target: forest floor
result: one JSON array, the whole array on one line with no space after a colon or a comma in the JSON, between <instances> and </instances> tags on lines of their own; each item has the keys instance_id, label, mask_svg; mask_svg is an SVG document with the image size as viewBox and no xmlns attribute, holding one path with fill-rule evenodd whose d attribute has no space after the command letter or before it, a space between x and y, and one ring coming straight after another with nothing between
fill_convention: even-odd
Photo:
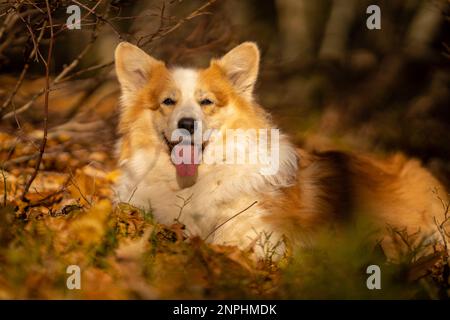
<instances>
[{"instance_id":1,"label":"forest floor","mask_svg":"<svg viewBox=\"0 0 450 320\"><path fill-rule=\"evenodd\" d=\"M41 171L32 185L25 201L20 200L24 184L35 166L35 148L32 143L18 143L17 137L0 133L2 159L12 152L15 156L4 163L1 182L5 190L0 208L0 298L99 298L116 299L141 298L145 299L162 298L411 298L419 297L432 298L449 297L448 282L448 266L443 255L439 254L417 261L400 264L388 264L384 259L366 250L365 235L356 235L338 242L325 239L322 247L310 252L303 252L277 263L270 261L253 262L248 253L232 247L207 244L198 238L186 238L181 224L162 226L153 221L151 212L145 212L124 203L114 207L112 200L114 196L112 186L118 175L110 155L96 145L82 146L63 136L53 137L49 140ZM384 266L383 290L367 290L365 266L375 262ZM70 274L66 272L69 265L78 265L81 270L81 290L68 290L66 281ZM39 132L34 132L35 142L39 143Z\"/></svg>"},{"instance_id":2,"label":"forest floor","mask_svg":"<svg viewBox=\"0 0 450 320\"><path fill-rule=\"evenodd\" d=\"M106 132L81 137L76 134L67 134L70 130L51 131L39 172L27 194L26 199L22 199L25 184L35 169L43 133L39 126L24 122L19 129L0 130L0 298L41 299L152 299L179 298L184 299L281 298L348 298L365 299L380 298L405 299L416 298L439 299L450 297L449 268L444 251L435 248L435 253L417 260L413 254L400 263L388 263L379 249L368 250L367 232L353 233L338 239L331 235L325 236L314 249L291 253L281 261L275 262L270 260L255 262L249 252L244 252L235 247L207 244L202 239L186 237L182 224L161 225L153 220L151 212L144 212L125 203L113 205L114 194L113 186L119 174L113 155L114 135ZM372 263L382 267L382 290L368 290L366 283L367 277L366 269ZM80 266L81 273L81 290L68 290L67 281L71 274L67 268L72 265Z\"/></svg>"}]
</instances>

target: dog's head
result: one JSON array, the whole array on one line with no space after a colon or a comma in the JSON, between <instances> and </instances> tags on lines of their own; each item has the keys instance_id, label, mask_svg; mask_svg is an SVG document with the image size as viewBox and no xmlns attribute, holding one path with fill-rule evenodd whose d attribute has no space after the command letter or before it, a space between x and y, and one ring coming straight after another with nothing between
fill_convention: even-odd
<instances>
[{"instance_id":1,"label":"dog's head","mask_svg":"<svg viewBox=\"0 0 450 320\"><path fill-rule=\"evenodd\" d=\"M123 134L127 131L139 131L142 142L145 148L145 139L154 144L158 142L164 145L170 153L173 147L180 142L181 136L192 136L192 147L187 151L193 153L207 146L208 140L203 133L209 129L221 131L228 129L256 127L258 108L252 104L253 89L257 78L259 66L259 50L254 43L246 42L236 47L219 59L213 59L207 69L169 68L162 62L150 56L137 47L129 43L121 42L115 50L116 71L122 90L122 104L121 129ZM179 175L190 175L196 172L196 166L176 166ZM193 137L197 134L201 138Z\"/></svg>"}]
</instances>

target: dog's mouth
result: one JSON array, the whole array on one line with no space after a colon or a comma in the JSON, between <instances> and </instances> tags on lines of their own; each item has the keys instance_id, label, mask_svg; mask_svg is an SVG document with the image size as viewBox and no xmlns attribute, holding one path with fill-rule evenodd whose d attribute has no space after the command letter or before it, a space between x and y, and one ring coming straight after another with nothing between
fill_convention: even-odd
<instances>
[{"instance_id":1,"label":"dog's mouth","mask_svg":"<svg viewBox=\"0 0 450 320\"><path fill-rule=\"evenodd\" d=\"M174 146L180 142L173 142L169 141L164 133L161 133L161 135L165 143L168 148L168 150L169 154L170 154Z\"/></svg>"},{"instance_id":2,"label":"dog's mouth","mask_svg":"<svg viewBox=\"0 0 450 320\"><path fill-rule=\"evenodd\" d=\"M196 177L201 158L201 154L204 150L207 145L208 141L202 143L201 145L193 143L188 144L184 143L181 139L178 141L171 141L167 138L165 134L162 134L164 140L168 148L169 156L170 154L172 162L176 169L177 177ZM178 149L172 152L174 148Z\"/></svg>"},{"instance_id":3,"label":"dog's mouth","mask_svg":"<svg viewBox=\"0 0 450 320\"><path fill-rule=\"evenodd\" d=\"M168 152L171 153L174 147L182 143L182 142L181 138L179 141L170 141L163 132L162 134L161 134L165 143L168 148ZM208 141L204 141L201 145L201 151L205 151L204 150L208 144ZM191 145L199 145L197 144L191 143Z\"/></svg>"}]
</instances>

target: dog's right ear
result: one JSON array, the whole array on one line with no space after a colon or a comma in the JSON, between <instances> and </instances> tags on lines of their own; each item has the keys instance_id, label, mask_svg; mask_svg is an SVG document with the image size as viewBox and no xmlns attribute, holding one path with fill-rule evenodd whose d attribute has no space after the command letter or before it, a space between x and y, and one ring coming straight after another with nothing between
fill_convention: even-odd
<instances>
[{"instance_id":1,"label":"dog's right ear","mask_svg":"<svg viewBox=\"0 0 450 320\"><path fill-rule=\"evenodd\" d=\"M138 47L127 42L122 42L116 47L115 54L115 61L116 73L123 90L126 92L134 92L142 88L149 80L153 70L159 66L164 66L164 63L150 56Z\"/></svg>"}]
</instances>

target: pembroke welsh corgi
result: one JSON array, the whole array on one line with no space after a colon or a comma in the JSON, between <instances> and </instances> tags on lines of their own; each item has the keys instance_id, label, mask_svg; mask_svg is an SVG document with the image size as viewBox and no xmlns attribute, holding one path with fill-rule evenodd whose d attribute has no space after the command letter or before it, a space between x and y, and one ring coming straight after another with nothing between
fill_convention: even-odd
<instances>
[{"instance_id":1,"label":"pembroke welsh corgi","mask_svg":"<svg viewBox=\"0 0 450 320\"><path fill-rule=\"evenodd\" d=\"M364 215L378 228L382 246L390 257L395 255L396 235L387 231L387 227L396 228L411 235L419 235L429 242L443 241L434 220L443 221L445 212L441 201L448 201L444 187L417 161L398 156L382 161L367 156L336 151L310 153L297 148L272 123L267 113L254 101L253 90L258 75L260 56L257 45L248 41L236 47L219 59L213 59L207 69L169 67L130 43L121 42L115 50L116 73L122 89L119 128L120 140L117 147L120 168L122 173L117 186L117 199L151 211L158 222L171 225L174 221L184 224L188 233L218 244L235 245L245 249L253 249L258 257L265 257L269 254L276 258L283 255L288 245L313 245L315 233L330 227L339 226L358 215Z\"/></svg>"}]
</instances>

